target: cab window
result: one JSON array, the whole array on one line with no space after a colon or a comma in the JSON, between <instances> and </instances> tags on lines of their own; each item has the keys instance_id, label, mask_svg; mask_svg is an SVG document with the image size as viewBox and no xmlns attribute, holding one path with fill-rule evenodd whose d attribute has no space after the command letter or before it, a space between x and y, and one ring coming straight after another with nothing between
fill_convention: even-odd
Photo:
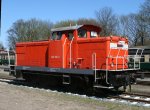
<instances>
[{"instance_id":1,"label":"cab window","mask_svg":"<svg viewBox=\"0 0 150 110\"><path fill-rule=\"evenodd\" d=\"M87 36L87 31L84 29L79 29L78 32L78 37L81 38L86 38Z\"/></svg>"},{"instance_id":2,"label":"cab window","mask_svg":"<svg viewBox=\"0 0 150 110\"><path fill-rule=\"evenodd\" d=\"M54 40L60 40L62 36L62 32L53 32L52 35L51 39Z\"/></svg>"},{"instance_id":3,"label":"cab window","mask_svg":"<svg viewBox=\"0 0 150 110\"><path fill-rule=\"evenodd\" d=\"M68 39L71 40L72 40L73 36L73 32L69 32L68 35Z\"/></svg>"},{"instance_id":4,"label":"cab window","mask_svg":"<svg viewBox=\"0 0 150 110\"><path fill-rule=\"evenodd\" d=\"M92 39L93 38L96 38L98 35L96 31L91 31L90 35Z\"/></svg>"},{"instance_id":5,"label":"cab window","mask_svg":"<svg viewBox=\"0 0 150 110\"><path fill-rule=\"evenodd\" d=\"M51 40L55 40L56 36L57 36L57 32L53 32L51 38Z\"/></svg>"}]
</instances>

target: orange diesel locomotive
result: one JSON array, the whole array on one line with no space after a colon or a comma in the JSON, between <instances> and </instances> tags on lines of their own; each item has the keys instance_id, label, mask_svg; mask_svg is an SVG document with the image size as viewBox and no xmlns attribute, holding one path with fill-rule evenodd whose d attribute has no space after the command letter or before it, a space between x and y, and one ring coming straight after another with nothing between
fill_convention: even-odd
<instances>
[{"instance_id":1,"label":"orange diesel locomotive","mask_svg":"<svg viewBox=\"0 0 150 110\"><path fill-rule=\"evenodd\" d=\"M135 68L128 68L128 39L117 36L113 36L103 37L98 36L101 30L102 29L98 27L93 25L78 25L74 26L57 28L52 29L52 34L49 40L45 41L23 42L16 44L16 65L15 69L16 71L15 76L21 76L25 79L29 81L40 81L42 76L45 81L47 78L47 83L60 84L66 84L79 86L86 87L109 88L118 88L122 86L126 87L128 85L135 81L135 73L139 68L132 66Z\"/></svg>"}]
</instances>

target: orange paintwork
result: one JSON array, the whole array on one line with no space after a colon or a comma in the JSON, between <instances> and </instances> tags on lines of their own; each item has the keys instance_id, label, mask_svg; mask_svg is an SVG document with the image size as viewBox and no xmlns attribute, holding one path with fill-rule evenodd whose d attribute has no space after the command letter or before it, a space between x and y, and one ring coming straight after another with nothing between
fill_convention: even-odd
<instances>
[{"instance_id":1,"label":"orange paintwork","mask_svg":"<svg viewBox=\"0 0 150 110\"><path fill-rule=\"evenodd\" d=\"M17 61L17 65L24 66L34 66L47 67L48 65L48 51L49 41L42 41L40 42L33 42L21 43L17 43L16 46Z\"/></svg>"},{"instance_id":2,"label":"orange paintwork","mask_svg":"<svg viewBox=\"0 0 150 110\"><path fill-rule=\"evenodd\" d=\"M118 69L127 68L127 59L128 58L124 57L128 55L128 49L127 47L128 43L127 39L116 36L100 37L90 38L90 31L94 31L99 33L100 29L91 25L84 25L84 26L80 28L83 28L87 30L87 37L85 38L79 38L78 35L78 31L76 30L72 30L74 36L73 41L69 40L68 37L68 32L70 32L70 30L66 30L63 34L61 40L52 40L35 42L17 43L16 45L17 61L17 65L20 66L37 66L41 67L60 68L71 68L88 69L92 69L94 64L96 63L96 69L107 69L111 70ZM96 54L96 62L92 60L92 54ZM126 47L119 47L119 45L123 45ZM108 58L108 65L106 68L107 60ZM110 50L111 47L111 52Z\"/></svg>"}]
</instances>

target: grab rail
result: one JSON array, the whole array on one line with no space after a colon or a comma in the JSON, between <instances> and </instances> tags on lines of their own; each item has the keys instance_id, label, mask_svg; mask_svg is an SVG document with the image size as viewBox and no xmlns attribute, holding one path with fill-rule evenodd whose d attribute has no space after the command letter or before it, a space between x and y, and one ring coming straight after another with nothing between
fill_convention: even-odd
<instances>
[{"instance_id":1,"label":"grab rail","mask_svg":"<svg viewBox=\"0 0 150 110\"><path fill-rule=\"evenodd\" d=\"M119 56L120 50L120 48L116 56L111 56L111 53L112 49L110 49L108 53L109 53L107 58L106 59L106 71L108 69L109 63L108 65L108 60L109 58L113 58L116 59L115 70L118 70L118 59L123 59L122 62L123 60L122 67L123 67L122 70L126 70L125 67L125 57L126 59L133 58L134 59L133 66L134 67L130 69L141 69L140 68L140 62L141 64L140 60L143 53L144 49L139 48L138 50L137 48L137 50L135 55L126 55L127 50L125 51L123 56ZM136 66L136 59L138 59L138 66L139 64L138 68L136 68L135 64ZM140 51L141 50L140 54L138 56L139 49ZM115 49L114 47L113 49Z\"/></svg>"},{"instance_id":2,"label":"grab rail","mask_svg":"<svg viewBox=\"0 0 150 110\"><path fill-rule=\"evenodd\" d=\"M96 75L96 53L93 53L92 56L92 69L94 69L95 81L95 83L97 78Z\"/></svg>"},{"instance_id":3,"label":"grab rail","mask_svg":"<svg viewBox=\"0 0 150 110\"><path fill-rule=\"evenodd\" d=\"M64 51L64 47L66 43L67 38L65 38L65 40L63 44L63 52L62 61L63 59L62 65L64 69L64 53L65 55Z\"/></svg>"},{"instance_id":4,"label":"grab rail","mask_svg":"<svg viewBox=\"0 0 150 110\"><path fill-rule=\"evenodd\" d=\"M70 67L71 69L72 57L72 44L74 37L73 37L70 43Z\"/></svg>"}]
</instances>

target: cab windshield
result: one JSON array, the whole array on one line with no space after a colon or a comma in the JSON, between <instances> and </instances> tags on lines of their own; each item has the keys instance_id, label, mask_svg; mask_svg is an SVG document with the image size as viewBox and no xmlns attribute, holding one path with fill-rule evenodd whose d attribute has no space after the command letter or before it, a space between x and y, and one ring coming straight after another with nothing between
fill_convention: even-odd
<instances>
[{"instance_id":1,"label":"cab windshield","mask_svg":"<svg viewBox=\"0 0 150 110\"><path fill-rule=\"evenodd\" d=\"M81 38L86 38L87 36L87 30L83 29L79 29L78 32L78 37Z\"/></svg>"},{"instance_id":2,"label":"cab windshield","mask_svg":"<svg viewBox=\"0 0 150 110\"><path fill-rule=\"evenodd\" d=\"M92 38L96 38L98 35L99 34L95 31L91 31L90 36Z\"/></svg>"},{"instance_id":3,"label":"cab windshield","mask_svg":"<svg viewBox=\"0 0 150 110\"><path fill-rule=\"evenodd\" d=\"M52 35L51 40L60 40L62 36L63 33L61 32L53 32Z\"/></svg>"}]
</instances>

